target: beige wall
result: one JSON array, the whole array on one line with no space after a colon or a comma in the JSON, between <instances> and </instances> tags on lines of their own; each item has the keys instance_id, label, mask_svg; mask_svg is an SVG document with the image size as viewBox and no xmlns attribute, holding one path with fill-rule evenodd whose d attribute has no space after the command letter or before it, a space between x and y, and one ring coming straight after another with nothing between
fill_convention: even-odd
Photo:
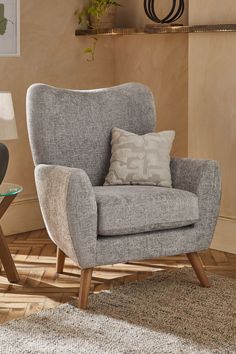
<instances>
[{"instance_id":1,"label":"beige wall","mask_svg":"<svg viewBox=\"0 0 236 354\"><path fill-rule=\"evenodd\" d=\"M215 24L230 24L235 23L236 13L236 5L235 0L189 0L189 23L192 25Z\"/></svg>"},{"instance_id":2,"label":"beige wall","mask_svg":"<svg viewBox=\"0 0 236 354\"><path fill-rule=\"evenodd\" d=\"M76 88L92 88L112 85L114 81L113 43L111 38L99 39L95 63L86 62L82 49L89 45L89 39L77 38L74 35L76 20L73 15L74 11L78 6L79 0L21 0L21 56L17 58L0 58L0 90L10 90L13 94L19 138L17 141L6 142L10 152L10 163L6 178L6 181L16 182L24 186L24 191L18 198L5 217L3 225L5 232L10 233L37 228L42 225L36 195L33 177L33 166L29 147L26 127L25 104L26 89L33 83L42 82L61 87Z\"/></svg>"},{"instance_id":3,"label":"beige wall","mask_svg":"<svg viewBox=\"0 0 236 354\"><path fill-rule=\"evenodd\" d=\"M177 156L187 156L187 147L188 143L187 130L188 123L187 118L188 76L187 72L188 68L188 35L183 34L177 35L151 35L125 36L118 38L115 42L115 82L120 83L131 81L141 82L149 86L153 90L157 108L157 130L172 129L176 130L176 137L172 153ZM143 1L131 0L122 0L119 2L125 6L119 9L118 24L126 24L127 26L142 27L151 22L145 15L143 7ZM165 16L172 2L169 0L159 0L157 10L161 17ZM187 24L188 18L188 2L186 2L186 10L183 17L177 22Z\"/></svg>"},{"instance_id":4,"label":"beige wall","mask_svg":"<svg viewBox=\"0 0 236 354\"><path fill-rule=\"evenodd\" d=\"M204 34L190 34L189 39L189 141L189 155L198 158L212 158L220 161L223 183L223 188L222 203L219 221L212 246L213 247L236 253L236 188L234 188L236 177L235 157L236 155L236 102L235 98L236 86L236 77L235 73L236 57L236 33L206 33ZM236 23L236 7L235 0L191 0L189 6L189 16L190 24L205 23L211 24L222 23ZM201 7L205 11L200 12Z\"/></svg>"},{"instance_id":5,"label":"beige wall","mask_svg":"<svg viewBox=\"0 0 236 354\"><path fill-rule=\"evenodd\" d=\"M187 156L187 97L188 93L187 70L188 44L188 39L187 35L143 35L139 36L129 36L121 37L116 40L115 53L115 82L120 83L128 81L141 82L149 86L153 91L156 103L157 111L157 130L174 129L176 132L176 137L173 149L173 154L177 156Z\"/></svg>"}]
</instances>

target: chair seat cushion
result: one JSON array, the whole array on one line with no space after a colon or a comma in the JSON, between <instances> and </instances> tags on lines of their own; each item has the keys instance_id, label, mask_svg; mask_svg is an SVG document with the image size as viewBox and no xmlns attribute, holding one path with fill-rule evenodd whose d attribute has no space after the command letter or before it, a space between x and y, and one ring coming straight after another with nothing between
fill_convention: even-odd
<instances>
[{"instance_id":1,"label":"chair seat cushion","mask_svg":"<svg viewBox=\"0 0 236 354\"><path fill-rule=\"evenodd\" d=\"M100 186L94 188L98 209L98 235L103 236L112 236L123 235L177 228L193 224L199 219L198 198L196 195L187 191L162 187L152 186Z\"/></svg>"}]
</instances>

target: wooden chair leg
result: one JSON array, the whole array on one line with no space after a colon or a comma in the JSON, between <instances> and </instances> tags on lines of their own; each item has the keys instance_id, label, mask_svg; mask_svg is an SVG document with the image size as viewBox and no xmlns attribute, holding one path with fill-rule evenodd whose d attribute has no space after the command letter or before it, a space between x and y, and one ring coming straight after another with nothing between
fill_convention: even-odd
<instances>
[{"instance_id":1,"label":"wooden chair leg","mask_svg":"<svg viewBox=\"0 0 236 354\"><path fill-rule=\"evenodd\" d=\"M202 287L210 287L211 285L206 274L201 262L200 258L197 252L192 252L194 253L188 253L187 256L198 278Z\"/></svg>"},{"instance_id":2,"label":"wooden chair leg","mask_svg":"<svg viewBox=\"0 0 236 354\"><path fill-rule=\"evenodd\" d=\"M63 270L65 262L65 257L66 257L63 251L58 247L57 248L57 255L56 268L56 272L60 274L64 273L63 272Z\"/></svg>"},{"instance_id":3,"label":"wooden chair leg","mask_svg":"<svg viewBox=\"0 0 236 354\"><path fill-rule=\"evenodd\" d=\"M79 308L82 309L87 309L88 299L90 287L92 276L93 268L90 268L86 269L82 269L81 272L80 284L79 299Z\"/></svg>"}]
</instances>

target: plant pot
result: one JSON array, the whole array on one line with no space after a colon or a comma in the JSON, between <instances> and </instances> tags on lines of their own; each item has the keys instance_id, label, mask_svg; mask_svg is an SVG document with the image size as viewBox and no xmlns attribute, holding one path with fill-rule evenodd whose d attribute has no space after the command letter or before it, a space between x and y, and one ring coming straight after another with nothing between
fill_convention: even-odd
<instances>
[{"instance_id":1,"label":"plant pot","mask_svg":"<svg viewBox=\"0 0 236 354\"><path fill-rule=\"evenodd\" d=\"M97 29L111 29L115 27L116 15L116 10L117 10L116 6L112 5L108 7L103 15L104 16L102 16L98 18L96 16L90 15L90 24L92 28Z\"/></svg>"}]
</instances>

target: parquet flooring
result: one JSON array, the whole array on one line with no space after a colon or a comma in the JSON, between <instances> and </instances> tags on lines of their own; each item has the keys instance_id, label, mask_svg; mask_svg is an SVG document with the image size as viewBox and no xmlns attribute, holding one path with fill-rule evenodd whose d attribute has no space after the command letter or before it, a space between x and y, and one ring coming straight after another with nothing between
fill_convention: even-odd
<instances>
[{"instance_id":1,"label":"parquet flooring","mask_svg":"<svg viewBox=\"0 0 236 354\"><path fill-rule=\"evenodd\" d=\"M49 239L45 230L41 230L8 237L7 239L21 279L19 284L9 284L2 269L0 275L0 324L13 319L23 317L42 310L55 307L59 304L67 301L78 294L79 288L80 269L67 257L66 261L64 274L58 276L55 271L55 263L56 247ZM92 290L97 291L104 289L110 289L130 281L141 280L152 275L156 272L163 271L167 271L174 268L190 267L188 259L183 255L173 257L163 258L154 260L107 266L97 267L93 273ZM209 250L200 254L203 263L206 270L217 274L236 279L236 255L226 253L213 250Z\"/></svg>"}]
</instances>

